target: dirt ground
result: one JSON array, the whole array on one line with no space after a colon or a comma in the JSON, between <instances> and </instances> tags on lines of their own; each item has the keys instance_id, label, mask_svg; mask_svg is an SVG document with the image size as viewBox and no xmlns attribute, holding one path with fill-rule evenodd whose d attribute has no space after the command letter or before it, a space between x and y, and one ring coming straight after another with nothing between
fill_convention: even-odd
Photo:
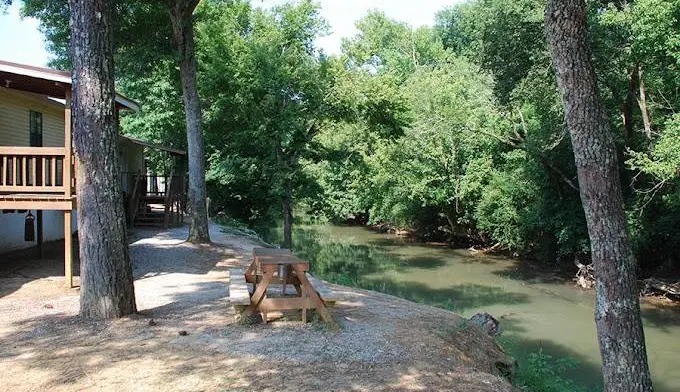
<instances>
[{"instance_id":1,"label":"dirt ground","mask_svg":"<svg viewBox=\"0 0 680 392\"><path fill-rule=\"evenodd\" d=\"M85 390L128 391L513 391L512 387L497 375L497 367L512 363L492 340L451 312L414 303L378 293L331 285L334 290L346 291L347 299L331 309L341 326L340 331L328 331L319 323L303 324L292 319L249 326L237 324L234 309L227 304L229 268L247 265L256 242L246 237L225 234L215 225L211 229L214 246L196 246L185 243L186 227L164 231L136 231L130 249L134 267L138 315L111 322L91 323L78 318L78 291L64 289L63 266L59 243L45 251L59 256L36 260L33 251L0 257L0 383L6 391L62 391Z\"/></svg>"}]
</instances>

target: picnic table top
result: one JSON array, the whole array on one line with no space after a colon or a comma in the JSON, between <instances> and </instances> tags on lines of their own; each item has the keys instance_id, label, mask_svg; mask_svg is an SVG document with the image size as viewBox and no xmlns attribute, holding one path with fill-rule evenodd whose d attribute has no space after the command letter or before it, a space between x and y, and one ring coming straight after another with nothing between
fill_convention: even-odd
<instances>
[{"instance_id":1,"label":"picnic table top","mask_svg":"<svg viewBox=\"0 0 680 392\"><path fill-rule=\"evenodd\" d=\"M273 255L269 256L264 256L258 257L254 262L262 265L273 264L283 264L287 265L300 264L308 264L308 262L297 257L293 255Z\"/></svg>"},{"instance_id":2,"label":"picnic table top","mask_svg":"<svg viewBox=\"0 0 680 392\"><path fill-rule=\"evenodd\" d=\"M284 265L302 264L307 265L308 263L304 260L298 258L292 254L291 250L287 249L269 248L253 248L254 259L254 263L259 264L286 264Z\"/></svg>"},{"instance_id":3,"label":"picnic table top","mask_svg":"<svg viewBox=\"0 0 680 392\"><path fill-rule=\"evenodd\" d=\"M281 248L273 248L255 247L257 248L253 248L253 253L255 256L268 255L273 255L290 254L293 252L289 249Z\"/></svg>"}]
</instances>

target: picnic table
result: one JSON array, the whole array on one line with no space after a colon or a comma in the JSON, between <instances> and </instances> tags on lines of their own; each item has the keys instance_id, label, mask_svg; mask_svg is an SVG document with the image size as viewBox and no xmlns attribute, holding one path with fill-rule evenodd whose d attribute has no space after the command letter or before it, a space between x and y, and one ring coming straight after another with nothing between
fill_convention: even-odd
<instances>
[{"instance_id":1,"label":"picnic table","mask_svg":"<svg viewBox=\"0 0 680 392\"><path fill-rule=\"evenodd\" d=\"M290 250L273 248L253 248L253 261L244 274L247 283L252 283L254 288L249 302L242 315L248 317L257 312L261 312L263 321L267 322L267 312L300 309L302 313L302 321L307 322L307 309L316 309L324 321L335 325L335 321L315 288L307 277L306 273L309 269L309 263L294 256ZM282 284L282 295L273 297L268 295L268 289L272 283ZM287 296L285 289L287 285L292 285L295 289L295 294Z\"/></svg>"}]
</instances>

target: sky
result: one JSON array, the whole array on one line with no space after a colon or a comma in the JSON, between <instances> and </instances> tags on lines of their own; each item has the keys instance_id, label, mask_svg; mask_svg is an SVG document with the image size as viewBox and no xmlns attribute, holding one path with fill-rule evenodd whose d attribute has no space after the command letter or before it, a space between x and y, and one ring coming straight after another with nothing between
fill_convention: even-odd
<instances>
[{"instance_id":1,"label":"sky","mask_svg":"<svg viewBox=\"0 0 680 392\"><path fill-rule=\"evenodd\" d=\"M46 66L50 58L44 44L44 39L38 28L39 24L37 20L29 18L21 19L19 2L15 1L6 13L0 10L0 60L4 60L31 65L40 66Z\"/></svg>"},{"instance_id":2,"label":"sky","mask_svg":"<svg viewBox=\"0 0 680 392\"><path fill-rule=\"evenodd\" d=\"M461 2L461 0L317 0L321 5L321 13L330 25L332 33L317 40L317 46L321 48L328 54L339 54L342 37L350 37L356 33L354 23L366 14L368 10L377 9L386 13L388 17L405 22L415 27L426 25L433 25L435 13L448 6ZM46 66L50 58L45 46L42 35L39 31L37 20L30 18L20 18L20 12L19 1L15 1L6 13L0 12L0 59L25 64L39 66ZM253 5L257 6L266 7L285 2L285 0L251 0Z\"/></svg>"}]
</instances>

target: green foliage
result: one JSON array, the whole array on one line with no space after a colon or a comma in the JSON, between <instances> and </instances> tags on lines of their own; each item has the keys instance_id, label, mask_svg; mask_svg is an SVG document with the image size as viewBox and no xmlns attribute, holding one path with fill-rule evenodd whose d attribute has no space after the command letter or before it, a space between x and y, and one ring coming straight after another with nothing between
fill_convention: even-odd
<instances>
[{"instance_id":1,"label":"green foliage","mask_svg":"<svg viewBox=\"0 0 680 392\"><path fill-rule=\"evenodd\" d=\"M657 139L651 152L639 151L629 151L630 157L627 163L631 169L638 170L652 177L660 183L666 183L672 181L677 178L680 167L680 115L673 115L665 125L665 132Z\"/></svg>"},{"instance_id":2,"label":"green foliage","mask_svg":"<svg viewBox=\"0 0 680 392\"><path fill-rule=\"evenodd\" d=\"M497 121L489 81L472 66L462 59L453 59L436 68L424 67L418 69L404 84L404 94L408 96L413 120L411 126L400 139L380 144L369 161L373 173L371 193L372 200L371 218L373 222L388 221L400 225L410 226L417 222L421 211L429 209L435 210L452 226L463 225L471 220L471 209L478 197L485 178L476 170L468 171L468 167L476 169L492 166L492 155L495 141L479 131L492 127ZM457 227L449 227L453 232Z\"/></svg>"},{"instance_id":3,"label":"green foliage","mask_svg":"<svg viewBox=\"0 0 680 392\"><path fill-rule=\"evenodd\" d=\"M419 66L435 65L447 56L443 47L439 42L433 30L425 27L413 29L406 24L389 18L382 12L373 10L355 24L359 33L354 37L343 39L343 52L348 58L351 68L360 68L376 73L390 73L403 80Z\"/></svg>"},{"instance_id":4,"label":"green foliage","mask_svg":"<svg viewBox=\"0 0 680 392\"><path fill-rule=\"evenodd\" d=\"M548 262L588 257L589 245L569 136L564 127L562 107L543 34L544 0L475 0L458 4L437 13L435 26L415 28L373 10L357 22L357 35L343 39L341 56L327 56L316 49L313 42L329 30L312 1L297 1L264 10L242 0L204 0L195 12L199 84L205 132L208 190L216 210L255 226L278 219L284 187L292 190L299 211L320 220L380 224L412 228L425 239L484 244ZM633 2L590 1L588 18L592 51L601 92L620 153L621 172L632 243L643 270L678 267L680 206L680 119L679 80L680 50L680 0L637 0ZM122 118L124 132L158 143L182 148L186 145L179 78L166 4L147 0L115 1L117 88L142 103L143 112ZM57 66L68 67L68 9L66 0L25 0L23 13L39 18ZM150 157L153 165L167 164L159 157Z\"/></svg>"},{"instance_id":5,"label":"green foliage","mask_svg":"<svg viewBox=\"0 0 680 392\"><path fill-rule=\"evenodd\" d=\"M278 209L283 185L291 182L298 195L313 191L315 184L309 184L299 161L314 155L314 146L311 142L320 122L326 117L327 66L325 57L316 55L313 46L313 39L325 32L325 22L319 17L317 7L308 0L294 5L286 4L269 11L253 9L246 3L235 3L225 6L218 3L205 8L205 18L198 26L199 45L201 91L206 97L206 123L209 157L208 177L211 194L216 194L219 205L231 214L251 223L272 218Z\"/></svg>"},{"instance_id":6,"label":"green foliage","mask_svg":"<svg viewBox=\"0 0 680 392\"><path fill-rule=\"evenodd\" d=\"M493 171L489 182L476 206L477 228L487 233L490 237L512 249L526 249L531 245L526 242L530 238L530 226L532 222L527 216L527 209L536 202L536 196L540 191L531 180L520 164L514 171L500 170ZM508 161L523 161L527 155L520 151L513 151L504 155Z\"/></svg>"},{"instance_id":7,"label":"green foliage","mask_svg":"<svg viewBox=\"0 0 680 392\"><path fill-rule=\"evenodd\" d=\"M564 373L578 367L578 363L573 358L555 358L540 351L528 355L526 362L521 364L513 384L525 391L538 392L585 392L587 389L565 376Z\"/></svg>"},{"instance_id":8,"label":"green foliage","mask_svg":"<svg viewBox=\"0 0 680 392\"><path fill-rule=\"evenodd\" d=\"M508 103L510 95L516 84L524 78L536 62L538 54L547 50L543 35L543 20L545 0L479 0L451 7L440 12L437 16L437 29L440 33L447 47L476 61L484 68L490 71L497 77L496 92L501 103Z\"/></svg>"}]
</instances>

